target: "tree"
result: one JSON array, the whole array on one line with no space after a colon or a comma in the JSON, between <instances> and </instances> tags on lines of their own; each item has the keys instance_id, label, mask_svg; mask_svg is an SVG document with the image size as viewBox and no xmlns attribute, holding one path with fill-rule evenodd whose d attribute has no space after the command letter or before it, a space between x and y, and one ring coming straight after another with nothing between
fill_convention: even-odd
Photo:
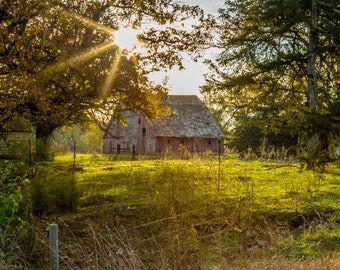
<instances>
[{"instance_id":1,"label":"tree","mask_svg":"<svg viewBox=\"0 0 340 270\"><path fill-rule=\"evenodd\" d=\"M0 128L4 129L14 119L21 118L27 120L35 127L37 140L41 142L42 148L37 149L43 159L46 155L44 150L52 133L56 128L66 125L84 122L94 117L117 114L126 109L139 110L149 117L155 117L159 111L158 105L167 93L166 89L149 81L147 75L151 71L175 65L181 66L181 51L192 52L198 50L201 45L207 36L198 26L194 26L190 33L176 28L170 24L196 17L202 22L202 27L209 27L199 7L184 6L168 0L128 1L123 0L55 1L45 1L33 0L25 1L15 0L13 1L1 1L0 7ZM134 59L130 58L129 52L120 48L115 44L113 32L123 25L131 24L136 26L146 22L163 25L163 30L158 30L154 27L139 36L144 42L147 53L134 55Z\"/></svg>"},{"instance_id":2,"label":"tree","mask_svg":"<svg viewBox=\"0 0 340 270\"><path fill-rule=\"evenodd\" d=\"M207 84L201 89L204 95L213 96L220 109L227 107L230 113L246 108L254 113L267 107L276 107L280 110L266 122L281 130L286 129L299 130L300 145L306 150L308 159L317 158L328 149L328 137L333 136L339 131L339 119L332 109L339 95L339 69L340 5L338 0L323 1L319 0L256 0L242 0L232 1L225 1L225 8L220 10L221 26L221 39L218 45L222 51L216 63L211 63L213 73L207 76ZM325 118L330 119L324 123Z\"/></svg>"}]
</instances>

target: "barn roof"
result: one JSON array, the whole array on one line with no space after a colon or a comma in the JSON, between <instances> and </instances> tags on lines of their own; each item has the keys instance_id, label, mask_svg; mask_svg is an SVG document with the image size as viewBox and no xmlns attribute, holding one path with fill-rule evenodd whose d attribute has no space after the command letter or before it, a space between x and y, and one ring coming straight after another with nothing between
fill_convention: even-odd
<instances>
[{"instance_id":1,"label":"barn roof","mask_svg":"<svg viewBox=\"0 0 340 270\"><path fill-rule=\"evenodd\" d=\"M169 116L156 120L154 123L156 127L156 136L163 137L187 137L216 138L223 138L224 135L207 106L195 95L169 95L166 101L169 106L171 111Z\"/></svg>"}]
</instances>

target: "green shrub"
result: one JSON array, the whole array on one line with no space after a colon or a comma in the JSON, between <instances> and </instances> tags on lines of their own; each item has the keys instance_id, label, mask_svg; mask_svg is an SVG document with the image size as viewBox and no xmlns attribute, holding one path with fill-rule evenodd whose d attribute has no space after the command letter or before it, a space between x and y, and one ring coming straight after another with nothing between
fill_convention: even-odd
<instances>
[{"instance_id":1,"label":"green shrub","mask_svg":"<svg viewBox=\"0 0 340 270\"><path fill-rule=\"evenodd\" d=\"M76 182L71 175L55 176L53 179L44 175L39 174L32 180L31 191L31 197L33 212L36 216L40 217L44 214L58 213L62 213L75 211L80 197L80 193L77 187Z\"/></svg>"},{"instance_id":2,"label":"green shrub","mask_svg":"<svg viewBox=\"0 0 340 270\"><path fill-rule=\"evenodd\" d=\"M20 189L17 189L15 193L5 196L0 194L0 225L1 227L6 229L11 223L13 221L17 218L18 211L19 207L19 201L20 203L22 197L21 194Z\"/></svg>"},{"instance_id":3,"label":"green shrub","mask_svg":"<svg viewBox=\"0 0 340 270\"><path fill-rule=\"evenodd\" d=\"M39 140L36 140L36 146L35 144L36 150L35 148L36 156L36 160L41 161L53 161L54 159L54 154L52 150L48 144L42 140L41 139L37 139Z\"/></svg>"},{"instance_id":4,"label":"green shrub","mask_svg":"<svg viewBox=\"0 0 340 270\"><path fill-rule=\"evenodd\" d=\"M51 205L52 209L58 212L70 212L75 211L79 200L80 194L78 190L76 185L76 181L71 177L72 178L61 179L57 179L55 182L51 183L49 193L51 197Z\"/></svg>"}]
</instances>

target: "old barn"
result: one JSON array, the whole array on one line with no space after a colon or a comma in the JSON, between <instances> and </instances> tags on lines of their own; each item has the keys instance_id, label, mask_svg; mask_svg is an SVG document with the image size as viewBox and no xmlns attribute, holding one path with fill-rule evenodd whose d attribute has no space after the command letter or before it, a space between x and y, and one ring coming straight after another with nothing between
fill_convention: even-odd
<instances>
[{"instance_id":1,"label":"old barn","mask_svg":"<svg viewBox=\"0 0 340 270\"><path fill-rule=\"evenodd\" d=\"M169 95L166 102L170 108L170 114L166 117L152 121L148 121L142 115L137 113L127 112L124 115L127 125L123 125L117 121L112 121L108 126L103 139L103 149L104 153L110 153L120 151L130 152L134 149L137 154L147 153L156 154L165 154L186 151L194 153L204 153L208 151L216 153L223 150L223 143L224 135L207 106L195 95Z\"/></svg>"}]
</instances>

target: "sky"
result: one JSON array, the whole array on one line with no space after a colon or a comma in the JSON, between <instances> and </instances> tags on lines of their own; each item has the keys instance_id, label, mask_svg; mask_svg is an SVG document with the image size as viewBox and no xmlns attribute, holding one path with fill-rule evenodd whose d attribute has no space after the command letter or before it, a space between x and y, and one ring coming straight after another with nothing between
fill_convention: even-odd
<instances>
[{"instance_id":1,"label":"sky","mask_svg":"<svg viewBox=\"0 0 340 270\"><path fill-rule=\"evenodd\" d=\"M184 64L185 70L180 71L176 68L173 69L166 73L161 71L150 78L156 82L161 82L165 75L170 79L169 80L167 85L169 89L169 94L195 95L200 96L199 87L205 84L205 81L203 75L208 72L208 68L203 63L204 58L213 58L217 55L212 51L207 51L204 56L201 60L197 62L193 62L189 56L184 60ZM192 5L198 5L205 10L206 13L217 15L217 9L223 7L224 0L182 0L182 2Z\"/></svg>"}]
</instances>

